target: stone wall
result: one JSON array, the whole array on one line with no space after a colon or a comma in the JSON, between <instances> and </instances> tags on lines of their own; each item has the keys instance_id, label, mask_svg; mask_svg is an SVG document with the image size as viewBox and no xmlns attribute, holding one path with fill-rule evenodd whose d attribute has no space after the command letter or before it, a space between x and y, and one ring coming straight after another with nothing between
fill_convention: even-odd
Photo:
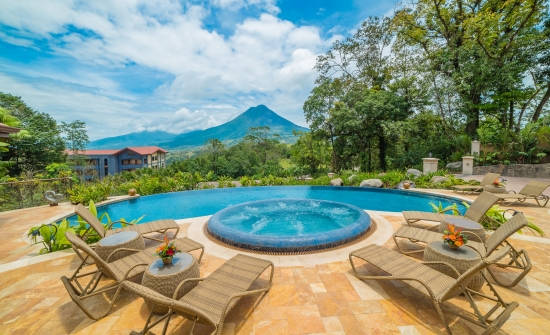
<instances>
[{"instance_id":1,"label":"stone wall","mask_svg":"<svg viewBox=\"0 0 550 335\"><path fill-rule=\"evenodd\" d=\"M503 176L518 177L545 178L550 178L550 163L545 164L518 164L502 165L480 166L475 166L473 173L476 175L483 175L490 172L499 173Z\"/></svg>"}]
</instances>

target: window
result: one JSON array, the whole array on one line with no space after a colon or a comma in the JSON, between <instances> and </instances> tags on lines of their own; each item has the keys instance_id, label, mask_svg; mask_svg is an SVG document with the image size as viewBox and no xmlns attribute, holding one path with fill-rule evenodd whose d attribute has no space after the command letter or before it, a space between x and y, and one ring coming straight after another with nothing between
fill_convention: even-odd
<instances>
[{"instance_id":1,"label":"window","mask_svg":"<svg viewBox=\"0 0 550 335\"><path fill-rule=\"evenodd\" d=\"M104 166L106 166L107 168L108 164L108 160L106 157L104 160Z\"/></svg>"}]
</instances>

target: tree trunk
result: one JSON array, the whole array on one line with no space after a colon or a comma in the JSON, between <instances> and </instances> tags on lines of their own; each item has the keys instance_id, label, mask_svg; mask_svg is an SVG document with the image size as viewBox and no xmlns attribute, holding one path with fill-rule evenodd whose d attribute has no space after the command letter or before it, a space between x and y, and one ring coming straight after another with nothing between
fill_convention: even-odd
<instances>
[{"instance_id":1,"label":"tree trunk","mask_svg":"<svg viewBox=\"0 0 550 335\"><path fill-rule=\"evenodd\" d=\"M382 170L382 171L386 171L387 166L386 165L386 155L387 143L385 138L384 135L380 134L378 135L379 145L379 154L380 166ZM382 130L379 131L382 132Z\"/></svg>"},{"instance_id":2,"label":"tree trunk","mask_svg":"<svg viewBox=\"0 0 550 335\"><path fill-rule=\"evenodd\" d=\"M532 121L535 122L538 120L541 114L543 108L550 98L550 84L548 84L547 87L546 91L542 99L536 109L532 117Z\"/></svg>"},{"instance_id":3,"label":"tree trunk","mask_svg":"<svg viewBox=\"0 0 550 335\"><path fill-rule=\"evenodd\" d=\"M474 137L477 133L477 129L479 126L479 116L480 112L478 107L481 101L481 95L474 90L473 88L470 92L469 97L471 105L468 109L466 113L466 132L470 137Z\"/></svg>"},{"instance_id":4,"label":"tree trunk","mask_svg":"<svg viewBox=\"0 0 550 335\"><path fill-rule=\"evenodd\" d=\"M508 123L508 129L511 130L513 129L514 121L514 102L512 99L509 103Z\"/></svg>"},{"instance_id":5,"label":"tree trunk","mask_svg":"<svg viewBox=\"0 0 550 335\"><path fill-rule=\"evenodd\" d=\"M372 171L372 162L371 164L372 159L371 155L372 149L371 145L371 141L369 138L368 143L368 156L367 167L367 171L370 172Z\"/></svg>"}]
</instances>

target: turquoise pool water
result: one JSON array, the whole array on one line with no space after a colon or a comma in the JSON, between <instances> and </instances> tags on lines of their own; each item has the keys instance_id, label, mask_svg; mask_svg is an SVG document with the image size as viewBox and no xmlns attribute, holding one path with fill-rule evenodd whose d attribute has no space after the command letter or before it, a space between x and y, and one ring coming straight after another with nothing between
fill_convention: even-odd
<instances>
[{"instance_id":1,"label":"turquoise pool water","mask_svg":"<svg viewBox=\"0 0 550 335\"><path fill-rule=\"evenodd\" d=\"M210 234L222 241L240 247L265 251L299 251L312 250L335 246L351 240L361 235L370 227L370 218L367 213L358 207L343 203L323 200L299 199L271 199L244 203L226 208L218 212L209 219L207 227Z\"/></svg>"},{"instance_id":2,"label":"turquoise pool water","mask_svg":"<svg viewBox=\"0 0 550 335\"><path fill-rule=\"evenodd\" d=\"M142 222L168 218L179 219L211 215L227 207L245 202L272 199L312 199L334 201L350 204L362 209L399 212L406 210L412 210L431 211L430 201L437 205L440 201L444 207L457 202L462 213L466 210L460 202L450 197L434 196L416 192L396 190L350 187L310 186L270 186L268 187L244 187L176 192L152 195L106 205L99 208L100 213L107 212L114 221L121 218L130 220L145 216Z\"/></svg>"}]
</instances>

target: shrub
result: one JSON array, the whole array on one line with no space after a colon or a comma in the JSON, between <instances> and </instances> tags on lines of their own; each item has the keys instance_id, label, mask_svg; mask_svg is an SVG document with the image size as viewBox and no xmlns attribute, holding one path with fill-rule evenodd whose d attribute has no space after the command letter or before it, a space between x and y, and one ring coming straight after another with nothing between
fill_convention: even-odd
<instances>
[{"instance_id":1,"label":"shrub","mask_svg":"<svg viewBox=\"0 0 550 335\"><path fill-rule=\"evenodd\" d=\"M90 201L98 202L106 200L112 191L112 185L109 183L105 183L99 182L97 183L93 183L77 184L67 190L71 203L75 204L80 203L84 204Z\"/></svg>"},{"instance_id":2,"label":"shrub","mask_svg":"<svg viewBox=\"0 0 550 335\"><path fill-rule=\"evenodd\" d=\"M233 187L235 186L232 182L232 178L227 176L222 176L218 178L218 183L219 183L218 187L221 188Z\"/></svg>"},{"instance_id":3,"label":"shrub","mask_svg":"<svg viewBox=\"0 0 550 335\"><path fill-rule=\"evenodd\" d=\"M242 186L252 186L256 185L256 181L252 178L247 176L244 176L240 178L240 182Z\"/></svg>"},{"instance_id":4,"label":"shrub","mask_svg":"<svg viewBox=\"0 0 550 335\"><path fill-rule=\"evenodd\" d=\"M385 186L385 187L389 188L393 188L398 185L401 181L406 179L406 175L405 173L401 171L393 170L394 171L389 171L382 175L382 174L378 175L378 178L381 179Z\"/></svg>"}]
</instances>

